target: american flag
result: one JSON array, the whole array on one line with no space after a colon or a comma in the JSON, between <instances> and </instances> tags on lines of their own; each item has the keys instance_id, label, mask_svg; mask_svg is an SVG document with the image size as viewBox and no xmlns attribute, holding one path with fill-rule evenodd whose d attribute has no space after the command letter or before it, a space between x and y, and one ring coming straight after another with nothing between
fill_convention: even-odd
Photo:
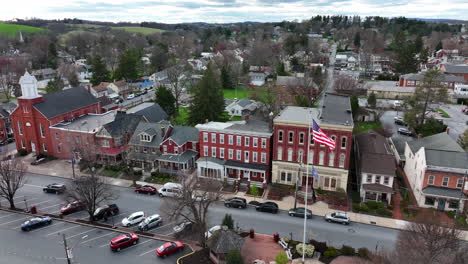
<instances>
[{"instance_id":1,"label":"american flag","mask_svg":"<svg viewBox=\"0 0 468 264\"><path fill-rule=\"evenodd\" d=\"M326 135L314 120L313 121L313 137L314 141L325 145L331 150L334 150L335 148L335 141Z\"/></svg>"}]
</instances>

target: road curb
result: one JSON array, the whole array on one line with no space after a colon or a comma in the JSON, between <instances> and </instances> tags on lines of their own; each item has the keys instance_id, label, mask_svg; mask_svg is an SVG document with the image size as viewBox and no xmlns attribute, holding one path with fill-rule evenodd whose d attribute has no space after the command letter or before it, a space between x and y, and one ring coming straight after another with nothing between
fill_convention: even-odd
<instances>
[{"instance_id":1,"label":"road curb","mask_svg":"<svg viewBox=\"0 0 468 264\"><path fill-rule=\"evenodd\" d=\"M0 207L0 211L4 211L12 213L16 213L24 215L32 216L50 216L53 220L58 221L64 222L90 227L101 229L109 231L123 233L123 234L132 233L137 233L139 237L143 237L148 239L164 241L172 241L170 242L180 241L187 245L194 252L192 245L197 245L195 241L185 240L177 240L172 237L161 235L156 234L148 235L142 234L130 229L122 227L114 227L116 228L102 226L100 225L95 225L78 221L75 219L71 219L67 217L59 217L48 214L36 213L38 214L32 214L24 211L14 210L8 208Z\"/></svg>"}]
</instances>

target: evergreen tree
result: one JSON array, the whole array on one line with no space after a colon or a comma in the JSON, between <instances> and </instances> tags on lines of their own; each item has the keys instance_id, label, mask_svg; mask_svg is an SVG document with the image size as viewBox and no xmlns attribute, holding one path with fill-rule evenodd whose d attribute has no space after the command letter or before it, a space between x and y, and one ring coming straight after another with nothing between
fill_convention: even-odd
<instances>
[{"instance_id":1,"label":"evergreen tree","mask_svg":"<svg viewBox=\"0 0 468 264\"><path fill-rule=\"evenodd\" d=\"M52 80L49 81L46 87L46 92L48 93L52 93L57 92L63 90L64 86L64 84L60 77L59 79L57 77Z\"/></svg>"},{"instance_id":2,"label":"evergreen tree","mask_svg":"<svg viewBox=\"0 0 468 264\"><path fill-rule=\"evenodd\" d=\"M415 52L419 54L422 52L424 47L423 42L421 35L418 35L416 39L415 38L414 46Z\"/></svg>"},{"instance_id":3,"label":"evergreen tree","mask_svg":"<svg viewBox=\"0 0 468 264\"><path fill-rule=\"evenodd\" d=\"M280 76L288 76L288 75L285 70L285 66L283 62L282 62L278 64L277 67L277 75Z\"/></svg>"},{"instance_id":4,"label":"evergreen tree","mask_svg":"<svg viewBox=\"0 0 468 264\"><path fill-rule=\"evenodd\" d=\"M399 32L396 36L394 42L392 43L392 47L395 51L396 55L396 60L397 62L395 66L397 72L403 74L412 73L417 72L419 62L416 56L415 46L412 41L408 41L405 36L403 32Z\"/></svg>"},{"instance_id":5,"label":"evergreen tree","mask_svg":"<svg viewBox=\"0 0 468 264\"><path fill-rule=\"evenodd\" d=\"M376 106L377 101L376 96L374 92L372 92L369 96L367 100L368 105L372 106L371 107L371 108L375 108Z\"/></svg>"},{"instance_id":6,"label":"evergreen tree","mask_svg":"<svg viewBox=\"0 0 468 264\"><path fill-rule=\"evenodd\" d=\"M361 45L361 41L360 32L356 32L355 36L354 37L354 46L359 49Z\"/></svg>"},{"instance_id":7,"label":"evergreen tree","mask_svg":"<svg viewBox=\"0 0 468 264\"><path fill-rule=\"evenodd\" d=\"M101 82L105 82L110 80L109 76L109 72L102 58L98 55L93 58L92 58L91 62L93 73L90 81L92 85L96 86L100 84Z\"/></svg>"},{"instance_id":8,"label":"evergreen tree","mask_svg":"<svg viewBox=\"0 0 468 264\"><path fill-rule=\"evenodd\" d=\"M164 111L170 116L174 115L175 111L175 98L171 91L169 89L162 85L160 85L157 89L155 96L155 102L159 104Z\"/></svg>"},{"instance_id":9,"label":"evergreen tree","mask_svg":"<svg viewBox=\"0 0 468 264\"><path fill-rule=\"evenodd\" d=\"M234 221L232 217L233 216L229 214L225 214L225 215L222 222L222 226L226 226L229 228L227 229L233 230L234 228Z\"/></svg>"},{"instance_id":10,"label":"evergreen tree","mask_svg":"<svg viewBox=\"0 0 468 264\"><path fill-rule=\"evenodd\" d=\"M438 41L440 42L436 45L435 50L436 51L443 49L443 46L442 41Z\"/></svg>"},{"instance_id":11,"label":"evergreen tree","mask_svg":"<svg viewBox=\"0 0 468 264\"><path fill-rule=\"evenodd\" d=\"M129 49L122 53L119 59L119 63L115 74L115 79L126 79L124 80L129 81L136 80L138 77L138 71L140 64L140 57L141 57L137 49Z\"/></svg>"},{"instance_id":12,"label":"evergreen tree","mask_svg":"<svg viewBox=\"0 0 468 264\"><path fill-rule=\"evenodd\" d=\"M189 110L189 124L195 124L204 123L205 120L214 121L222 121L225 108L225 105L223 91L221 85L212 68L211 64L209 64L202 78L194 88L193 91L193 96L192 103Z\"/></svg>"},{"instance_id":13,"label":"evergreen tree","mask_svg":"<svg viewBox=\"0 0 468 264\"><path fill-rule=\"evenodd\" d=\"M224 65L223 65L221 69L221 78L222 88L225 89L234 89L235 87L235 86L230 75L228 66Z\"/></svg>"},{"instance_id":14,"label":"evergreen tree","mask_svg":"<svg viewBox=\"0 0 468 264\"><path fill-rule=\"evenodd\" d=\"M359 104L358 97L356 96L351 96L350 100L352 112L353 117L355 117L357 114L359 110Z\"/></svg>"},{"instance_id":15,"label":"evergreen tree","mask_svg":"<svg viewBox=\"0 0 468 264\"><path fill-rule=\"evenodd\" d=\"M230 250L226 256L226 263L229 264L244 264L243 259L239 250L240 249L233 248L235 249Z\"/></svg>"},{"instance_id":16,"label":"evergreen tree","mask_svg":"<svg viewBox=\"0 0 468 264\"><path fill-rule=\"evenodd\" d=\"M49 49L49 54L47 63L49 67L54 68L54 69L57 68L57 51L56 46L54 42L50 42L48 49Z\"/></svg>"}]
</instances>

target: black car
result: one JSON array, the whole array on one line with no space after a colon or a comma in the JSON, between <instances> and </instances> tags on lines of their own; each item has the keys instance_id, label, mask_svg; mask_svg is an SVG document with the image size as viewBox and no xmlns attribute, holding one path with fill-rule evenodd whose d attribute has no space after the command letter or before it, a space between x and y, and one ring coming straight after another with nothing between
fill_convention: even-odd
<instances>
[{"instance_id":1,"label":"black car","mask_svg":"<svg viewBox=\"0 0 468 264\"><path fill-rule=\"evenodd\" d=\"M108 204L110 205L103 206L96 209L94 213L94 219L96 220L100 220L104 219L105 222L109 216L114 216L118 214L119 213L119 209L117 205L115 204Z\"/></svg>"},{"instance_id":2,"label":"black car","mask_svg":"<svg viewBox=\"0 0 468 264\"><path fill-rule=\"evenodd\" d=\"M233 197L233 198L226 199L224 202L224 205L227 207L242 208L246 208L247 204L246 199L237 197Z\"/></svg>"},{"instance_id":3,"label":"black car","mask_svg":"<svg viewBox=\"0 0 468 264\"><path fill-rule=\"evenodd\" d=\"M306 209L302 207L297 207L299 208L291 208L288 213L290 215L288 216L300 217L304 218L304 217L306 210ZM308 219L312 218L312 214L311 210L307 209L307 217Z\"/></svg>"},{"instance_id":4,"label":"black car","mask_svg":"<svg viewBox=\"0 0 468 264\"><path fill-rule=\"evenodd\" d=\"M256 209L258 211L264 212L277 213L279 209L277 204L273 202L264 202L257 206Z\"/></svg>"},{"instance_id":5,"label":"black car","mask_svg":"<svg viewBox=\"0 0 468 264\"><path fill-rule=\"evenodd\" d=\"M29 231L33 229L48 225L49 225L52 223L52 219L50 217L46 216L44 217L36 217L28 220L21 225L21 229L24 231Z\"/></svg>"},{"instance_id":6,"label":"black car","mask_svg":"<svg viewBox=\"0 0 468 264\"><path fill-rule=\"evenodd\" d=\"M63 184L52 183L44 187L43 190L46 193L51 193L60 194L65 192L66 190L66 186Z\"/></svg>"}]
</instances>

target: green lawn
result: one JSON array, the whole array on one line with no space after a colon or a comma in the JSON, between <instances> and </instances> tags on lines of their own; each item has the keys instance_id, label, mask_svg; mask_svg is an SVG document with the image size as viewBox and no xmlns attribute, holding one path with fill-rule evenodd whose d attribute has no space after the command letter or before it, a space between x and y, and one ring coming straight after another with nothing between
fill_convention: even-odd
<instances>
[{"instance_id":1,"label":"green lawn","mask_svg":"<svg viewBox=\"0 0 468 264\"><path fill-rule=\"evenodd\" d=\"M140 33L145 35L149 35L151 34L164 32L164 30L154 28L140 27L133 27L129 26L131 27L112 27L112 29L117 30L123 30L132 33Z\"/></svg>"},{"instance_id":2,"label":"green lawn","mask_svg":"<svg viewBox=\"0 0 468 264\"><path fill-rule=\"evenodd\" d=\"M175 118L173 119L173 123L176 125L187 125L187 121L189 116L188 108L180 107L179 108L179 115Z\"/></svg>"},{"instance_id":3,"label":"green lawn","mask_svg":"<svg viewBox=\"0 0 468 264\"><path fill-rule=\"evenodd\" d=\"M0 23L0 34L5 34L9 36L10 37L15 37L18 33L18 31L25 32L36 32L43 31L46 29L36 27L21 25L14 24Z\"/></svg>"},{"instance_id":4,"label":"green lawn","mask_svg":"<svg viewBox=\"0 0 468 264\"><path fill-rule=\"evenodd\" d=\"M382 127L382 124L379 122L356 122L354 125L353 134L357 134L362 132L370 130L374 130Z\"/></svg>"},{"instance_id":5,"label":"green lawn","mask_svg":"<svg viewBox=\"0 0 468 264\"><path fill-rule=\"evenodd\" d=\"M446 118L450 118L451 117L447 112L442 109L437 109L438 110L436 111L440 113L442 117Z\"/></svg>"},{"instance_id":6,"label":"green lawn","mask_svg":"<svg viewBox=\"0 0 468 264\"><path fill-rule=\"evenodd\" d=\"M102 175L107 177L118 178L120 176L121 172L119 171L109 169L105 169L101 172L102 174Z\"/></svg>"},{"instance_id":7,"label":"green lawn","mask_svg":"<svg viewBox=\"0 0 468 264\"><path fill-rule=\"evenodd\" d=\"M250 98L252 91L249 87L245 87L245 90L240 84L237 90L237 95L235 89L225 89L223 90L224 94L224 97L227 99L231 99L238 98L236 99Z\"/></svg>"}]
</instances>

